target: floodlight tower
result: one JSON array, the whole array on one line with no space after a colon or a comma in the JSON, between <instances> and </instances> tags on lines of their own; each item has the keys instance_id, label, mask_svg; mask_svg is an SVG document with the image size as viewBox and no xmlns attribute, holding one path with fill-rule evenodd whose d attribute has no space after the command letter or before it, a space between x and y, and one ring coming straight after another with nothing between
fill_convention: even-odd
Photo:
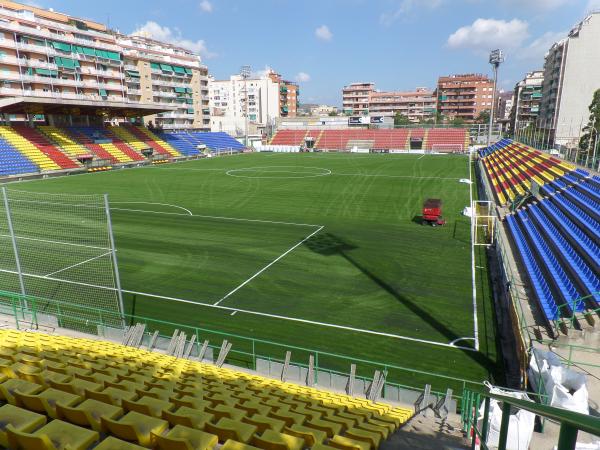
<instances>
[{"instance_id":1,"label":"floodlight tower","mask_svg":"<svg viewBox=\"0 0 600 450\"><path fill-rule=\"evenodd\" d=\"M244 114L245 118L245 122L244 127L245 125L244 134L245 137L244 142L246 147L248 147L248 101L247 80L251 74L251 66L247 65L243 65L240 70L240 74L244 82L245 109L245 113Z\"/></svg>"},{"instance_id":2,"label":"floodlight tower","mask_svg":"<svg viewBox=\"0 0 600 450\"><path fill-rule=\"evenodd\" d=\"M490 112L489 118L488 131L487 146L490 146L491 142L493 121L494 119L494 115L496 96L497 83L498 73L498 69L501 63L504 62L504 55L501 49L495 49L490 52L489 62L492 66L494 74L494 84L492 96L492 106Z\"/></svg>"}]
</instances>

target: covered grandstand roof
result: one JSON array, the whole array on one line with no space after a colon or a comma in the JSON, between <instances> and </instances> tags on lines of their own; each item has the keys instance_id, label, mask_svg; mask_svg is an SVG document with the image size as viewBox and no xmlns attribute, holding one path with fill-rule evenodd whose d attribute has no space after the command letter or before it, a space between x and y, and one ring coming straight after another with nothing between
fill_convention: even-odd
<instances>
[{"instance_id":1,"label":"covered grandstand roof","mask_svg":"<svg viewBox=\"0 0 600 450\"><path fill-rule=\"evenodd\" d=\"M173 111L177 109L176 105L172 107L156 104L149 104L133 103L125 101L119 102L90 99L73 99L21 96L9 97L0 99L0 112L10 114L62 114L85 115L105 115L109 117L134 117L151 115L156 113Z\"/></svg>"}]
</instances>

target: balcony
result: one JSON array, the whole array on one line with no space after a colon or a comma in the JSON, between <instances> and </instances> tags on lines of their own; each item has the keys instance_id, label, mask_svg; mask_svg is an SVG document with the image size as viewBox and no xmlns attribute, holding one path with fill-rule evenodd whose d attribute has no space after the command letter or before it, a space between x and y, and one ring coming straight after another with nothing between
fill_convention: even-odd
<instances>
[{"instance_id":1,"label":"balcony","mask_svg":"<svg viewBox=\"0 0 600 450\"><path fill-rule=\"evenodd\" d=\"M0 63L11 65L17 65L29 67L45 68L48 69L57 70L58 68L56 64L50 63L44 61L40 61L35 59L18 58L4 55L5 56L0 56Z\"/></svg>"},{"instance_id":2,"label":"balcony","mask_svg":"<svg viewBox=\"0 0 600 450\"><path fill-rule=\"evenodd\" d=\"M87 94L65 93L59 93L37 90L25 90L13 88L0 87L0 95L22 96L51 98L62 99L72 99L104 102L109 101L124 102L128 102L128 100L121 97L111 96L105 99L96 94Z\"/></svg>"},{"instance_id":3,"label":"balcony","mask_svg":"<svg viewBox=\"0 0 600 450\"><path fill-rule=\"evenodd\" d=\"M24 34L44 38L50 40L63 41L72 44L77 44L111 51L120 52L121 48L114 44L110 44L98 41L95 41L77 38L69 36L60 35L44 30L40 30L35 28L27 27L13 23L2 23L2 28L7 29Z\"/></svg>"},{"instance_id":4,"label":"balcony","mask_svg":"<svg viewBox=\"0 0 600 450\"><path fill-rule=\"evenodd\" d=\"M138 89L134 89L128 88L127 90L127 94L134 95L142 95L142 91Z\"/></svg>"},{"instance_id":5,"label":"balcony","mask_svg":"<svg viewBox=\"0 0 600 450\"><path fill-rule=\"evenodd\" d=\"M153 90L152 92L153 96L159 97L172 98L176 98L177 96L177 94L173 92L169 92L155 91Z\"/></svg>"},{"instance_id":6,"label":"balcony","mask_svg":"<svg viewBox=\"0 0 600 450\"><path fill-rule=\"evenodd\" d=\"M171 118L175 119L179 118L184 119L192 119L194 115L193 113L171 112L167 112L169 113L160 113L158 117L165 119L166 118Z\"/></svg>"}]
</instances>

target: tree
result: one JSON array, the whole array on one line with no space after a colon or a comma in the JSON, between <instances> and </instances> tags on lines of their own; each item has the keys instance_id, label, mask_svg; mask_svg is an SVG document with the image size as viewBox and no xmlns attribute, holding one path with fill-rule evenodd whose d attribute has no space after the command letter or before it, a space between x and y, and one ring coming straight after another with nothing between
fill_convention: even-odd
<instances>
[{"instance_id":1,"label":"tree","mask_svg":"<svg viewBox=\"0 0 600 450\"><path fill-rule=\"evenodd\" d=\"M475 118L476 123L484 124L488 124L489 123L490 115L490 111L488 110L483 110L485 111L481 111L477 117Z\"/></svg>"},{"instance_id":2,"label":"tree","mask_svg":"<svg viewBox=\"0 0 600 450\"><path fill-rule=\"evenodd\" d=\"M328 114L328 116L338 116L338 112L336 111L330 111Z\"/></svg>"},{"instance_id":3,"label":"tree","mask_svg":"<svg viewBox=\"0 0 600 450\"><path fill-rule=\"evenodd\" d=\"M398 111L398 112L395 113L394 120L394 125L397 126L410 125L411 123L408 117L404 115Z\"/></svg>"},{"instance_id":4,"label":"tree","mask_svg":"<svg viewBox=\"0 0 600 450\"><path fill-rule=\"evenodd\" d=\"M461 117L457 116L451 120L451 124L454 126L461 126L465 124L465 120Z\"/></svg>"},{"instance_id":5,"label":"tree","mask_svg":"<svg viewBox=\"0 0 600 450\"><path fill-rule=\"evenodd\" d=\"M579 149L584 152L587 152L590 148L593 152L600 129L600 89L594 92L592 101L589 107L590 114L588 124L583 129L584 134L580 137L579 144Z\"/></svg>"}]
</instances>

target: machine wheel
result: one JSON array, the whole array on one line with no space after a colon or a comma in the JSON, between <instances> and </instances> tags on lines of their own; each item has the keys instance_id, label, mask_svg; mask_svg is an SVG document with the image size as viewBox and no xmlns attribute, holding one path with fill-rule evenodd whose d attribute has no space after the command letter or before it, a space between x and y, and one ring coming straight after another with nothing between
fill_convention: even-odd
<instances>
[{"instance_id":1,"label":"machine wheel","mask_svg":"<svg viewBox=\"0 0 600 450\"><path fill-rule=\"evenodd\" d=\"M437 225L437 223L435 222L431 222L431 226L434 227L438 226Z\"/></svg>"}]
</instances>

